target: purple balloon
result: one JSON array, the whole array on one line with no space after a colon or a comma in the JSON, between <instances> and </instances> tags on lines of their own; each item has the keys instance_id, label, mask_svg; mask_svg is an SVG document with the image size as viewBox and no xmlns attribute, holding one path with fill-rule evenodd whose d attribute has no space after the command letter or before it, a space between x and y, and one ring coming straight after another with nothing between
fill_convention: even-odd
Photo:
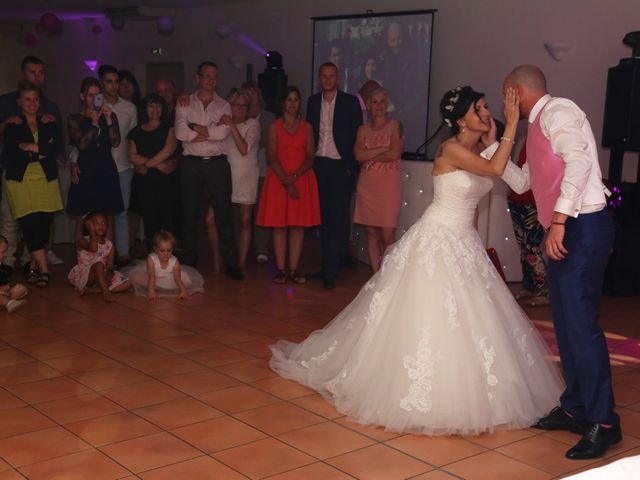
<instances>
[{"instance_id":1,"label":"purple balloon","mask_svg":"<svg viewBox=\"0 0 640 480\"><path fill-rule=\"evenodd\" d=\"M23 38L23 44L28 47L30 48L34 48L37 46L38 42L38 38L35 34L29 33L31 34L26 34Z\"/></svg>"},{"instance_id":2,"label":"purple balloon","mask_svg":"<svg viewBox=\"0 0 640 480\"><path fill-rule=\"evenodd\" d=\"M102 32L102 27L99 25L93 25L91 30L93 34L98 35L100 35Z\"/></svg>"},{"instance_id":3,"label":"purple balloon","mask_svg":"<svg viewBox=\"0 0 640 480\"><path fill-rule=\"evenodd\" d=\"M163 16L157 19L157 29L160 34L165 35L170 35L173 33L175 25L175 20L173 17Z\"/></svg>"},{"instance_id":4,"label":"purple balloon","mask_svg":"<svg viewBox=\"0 0 640 480\"><path fill-rule=\"evenodd\" d=\"M50 13L46 13L41 16L39 23L40 27L47 33L58 33L61 28L61 22L59 18L54 14Z\"/></svg>"}]
</instances>

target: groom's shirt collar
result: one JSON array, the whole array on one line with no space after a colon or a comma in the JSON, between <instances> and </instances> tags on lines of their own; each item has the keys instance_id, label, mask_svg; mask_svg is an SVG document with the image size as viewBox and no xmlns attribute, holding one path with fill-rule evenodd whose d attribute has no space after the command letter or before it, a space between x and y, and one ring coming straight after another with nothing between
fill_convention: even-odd
<instances>
[{"instance_id":1,"label":"groom's shirt collar","mask_svg":"<svg viewBox=\"0 0 640 480\"><path fill-rule=\"evenodd\" d=\"M531 124L533 124L538 115L544 106L552 99L551 95L547 94L538 100L531 110L528 121Z\"/></svg>"}]
</instances>

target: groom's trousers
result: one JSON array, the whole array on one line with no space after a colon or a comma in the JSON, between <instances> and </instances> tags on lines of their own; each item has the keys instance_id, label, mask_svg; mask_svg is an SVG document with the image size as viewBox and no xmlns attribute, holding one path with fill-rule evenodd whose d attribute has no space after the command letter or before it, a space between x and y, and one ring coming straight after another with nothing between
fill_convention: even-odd
<instances>
[{"instance_id":1,"label":"groom's trousers","mask_svg":"<svg viewBox=\"0 0 640 480\"><path fill-rule=\"evenodd\" d=\"M562 408L579 419L591 422L618 425L619 417L614 411L615 406L612 388L611 371L608 350L603 332L598 324L599 308L604 274L614 237L613 223L607 210L581 215L566 220L564 245L568 253L563 261L548 260L548 283L555 330L565 379L567 386L560 399Z\"/></svg>"}]
</instances>

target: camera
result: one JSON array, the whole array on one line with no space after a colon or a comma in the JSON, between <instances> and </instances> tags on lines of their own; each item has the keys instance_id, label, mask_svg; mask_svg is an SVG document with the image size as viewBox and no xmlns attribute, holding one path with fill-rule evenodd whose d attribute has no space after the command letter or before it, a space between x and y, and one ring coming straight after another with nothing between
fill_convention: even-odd
<instances>
[{"instance_id":1,"label":"camera","mask_svg":"<svg viewBox=\"0 0 640 480\"><path fill-rule=\"evenodd\" d=\"M104 95L100 93L96 94L95 95L93 101L93 107L95 111L99 111L101 110L104 103Z\"/></svg>"}]
</instances>

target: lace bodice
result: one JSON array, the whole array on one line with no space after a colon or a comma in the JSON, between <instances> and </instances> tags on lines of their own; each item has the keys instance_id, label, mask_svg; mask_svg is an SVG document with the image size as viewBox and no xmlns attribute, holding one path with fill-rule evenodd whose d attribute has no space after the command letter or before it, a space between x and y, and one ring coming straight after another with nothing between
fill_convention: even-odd
<instances>
[{"instance_id":1,"label":"lace bodice","mask_svg":"<svg viewBox=\"0 0 640 480\"><path fill-rule=\"evenodd\" d=\"M473 227L473 222L476 208L479 201L493 186L493 182L490 178L476 175L463 170L456 171L438 175L433 177L434 191L434 197L433 202L427 211L441 222L455 228Z\"/></svg>"}]
</instances>

